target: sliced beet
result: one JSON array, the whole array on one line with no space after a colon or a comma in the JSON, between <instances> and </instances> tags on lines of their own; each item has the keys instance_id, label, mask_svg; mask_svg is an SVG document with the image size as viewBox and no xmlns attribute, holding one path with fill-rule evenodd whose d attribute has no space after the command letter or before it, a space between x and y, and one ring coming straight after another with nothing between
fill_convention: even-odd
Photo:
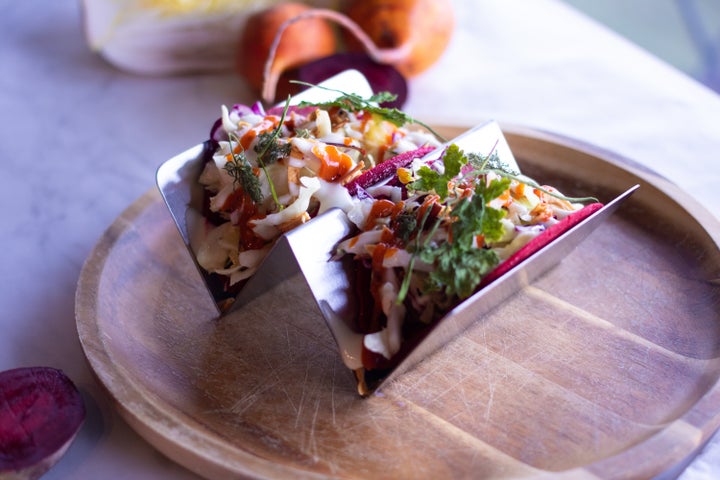
<instances>
[{"instance_id":1,"label":"sliced beet","mask_svg":"<svg viewBox=\"0 0 720 480\"><path fill-rule=\"evenodd\" d=\"M364 172L350 182L345 185L351 195L356 195L359 189L365 189L395 175L398 168L404 167L410 164L415 158L420 158L434 150L435 147L430 146L420 147L420 148L403 153L389 159Z\"/></svg>"},{"instance_id":2,"label":"sliced beet","mask_svg":"<svg viewBox=\"0 0 720 480\"><path fill-rule=\"evenodd\" d=\"M296 84L289 83L290 79L315 85L333 76L349 69L356 69L364 75L375 93L389 92L398 96L394 101L383 103L381 107L392 108L401 108L407 99L408 91L408 82L401 73L391 65L377 63L366 54L358 52L343 52L312 61L282 74L278 87L276 102L286 98L288 93L293 94L306 88Z\"/></svg>"},{"instance_id":3,"label":"sliced beet","mask_svg":"<svg viewBox=\"0 0 720 480\"><path fill-rule=\"evenodd\" d=\"M493 282L539 250L556 239L564 233L604 206L600 203L592 203L569 215L554 225L544 231L530 241L484 277L481 282L480 287L481 288Z\"/></svg>"},{"instance_id":4,"label":"sliced beet","mask_svg":"<svg viewBox=\"0 0 720 480\"><path fill-rule=\"evenodd\" d=\"M73 383L62 371L48 367L27 367L0 372L0 478L5 474L15 475L19 478L38 478L49 469L60 459L74 439L85 417L85 407L79 392Z\"/></svg>"}]
</instances>

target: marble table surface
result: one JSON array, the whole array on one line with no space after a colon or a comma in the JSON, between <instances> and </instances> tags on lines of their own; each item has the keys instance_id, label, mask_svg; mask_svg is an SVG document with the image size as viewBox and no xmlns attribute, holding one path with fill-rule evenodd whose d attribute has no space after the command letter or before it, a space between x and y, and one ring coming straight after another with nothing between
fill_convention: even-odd
<instances>
[{"instance_id":1,"label":"marble table surface","mask_svg":"<svg viewBox=\"0 0 720 480\"><path fill-rule=\"evenodd\" d=\"M125 208L154 185L155 170L162 161L204 140L223 103L250 102L254 96L234 73L164 77L139 76L120 71L89 50L84 38L80 4L74 1L40 0L29 2L0 1L0 170L0 280L0 370L33 365L45 365L63 369L81 389L88 407L88 420L63 460L45 476L49 479L106 478L197 478L192 473L170 461L145 442L115 413L84 359L75 326L74 293L83 262L102 233ZM445 56L433 68L412 81L406 110L413 116L437 124L475 125L486 118L543 129L602 146L658 171L692 195L717 217L720 206L720 96L556 0L454 0L458 21L456 33ZM712 441L683 474L683 479L720 478L720 440Z\"/></svg>"}]
</instances>

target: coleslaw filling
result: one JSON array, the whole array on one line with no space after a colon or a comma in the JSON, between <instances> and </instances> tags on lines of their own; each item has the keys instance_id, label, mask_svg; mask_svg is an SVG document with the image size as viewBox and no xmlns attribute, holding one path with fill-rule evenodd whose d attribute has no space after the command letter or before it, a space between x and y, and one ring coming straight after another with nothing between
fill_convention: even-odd
<instances>
[{"instance_id":1,"label":"coleslaw filling","mask_svg":"<svg viewBox=\"0 0 720 480\"><path fill-rule=\"evenodd\" d=\"M266 112L259 106L236 105L232 109L222 105L219 127L211 136L219 139L211 158L205 165L198 180L204 187L207 198L206 220L192 241L198 263L207 273L227 276L226 288L230 288L248 278L279 236L329 209L337 207L347 212L353 209L356 201L343 186L364 171L398 154L415 150L423 146L439 147L440 143L434 135L426 131L396 125L373 113L348 111L340 108L289 108L284 116ZM270 161L262 156L269 149L286 153Z\"/></svg>"},{"instance_id":2,"label":"coleslaw filling","mask_svg":"<svg viewBox=\"0 0 720 480\"><path fill-rule=\"evenodd\" d=\"M470 192L472 182L499 182L501 177L492 172L482 174L468 182L459 180L443 202L434 191L409 189L407 196L398 202L386 197L372 197L357 201L348 215L360 232L341 242L337 248L337 256L350 255L371 271L370 288L374 302L381 307L374 311L375 317L358 323L372 325L364 335L359 335L351 341L361 342L365 350L390 360L401 350L404 323L408 318L413 322L428 325L437 320L453 306L474 292L474 288L464 291L457 291L438 284L433 277L439 263L448 260L439 255L434 256L426 254L457 241L453 228L459 220L453 210L476 194ZM467 257L472 251L487 252L491 259L486 268L471 283L477 287L483 274L488 272L515 253L534 238L569 214L581 209L584 205L564 199L556 189L546 186L531 189L521 178L508 181L500 194L486 204L487 208L498 211L499 233L491 239L479 230L471 240ZM405 177L406 188L416 182L421 164L416 163ZM360 362L355 355L347 367L372 369L372 362ZM449 265L453 275L463 275L462 261ZM416 225L409 231L400 222L408 217ZM406 295L402 295L401 280L408 278ZM379 364L386 363L380 358Z\"/></svg>"}]
</instances>

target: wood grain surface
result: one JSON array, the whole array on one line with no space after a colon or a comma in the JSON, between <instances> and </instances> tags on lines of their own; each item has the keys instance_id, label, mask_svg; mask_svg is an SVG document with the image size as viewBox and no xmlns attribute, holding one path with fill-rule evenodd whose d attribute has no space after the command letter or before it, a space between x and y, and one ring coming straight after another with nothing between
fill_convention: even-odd
<instances>
[{"instance_id":1,"label":"wood grain surface","mask_svg":"<svg viewBox=\"0 0 720 480\"><path fill-rule=\"evenodd\" d=\"M645 478L674 472L720 425L720 226L717 220L670 182L608 152L548 133L505 125L506 136L525 173L574 195L592 194L606 201L637 182L642 186L624 206L557 267L477 323L464 334L368 399L358 398L351 374L343 366L330 334L300 278L289 278L233 315L219 319L158 192L152 190L129 207L104 234L84 266L76 295L77 330L89 363L131 426L168 457L207 478ZM461 129L444 128L449 137Z\"/></svg>"}]
</instances>

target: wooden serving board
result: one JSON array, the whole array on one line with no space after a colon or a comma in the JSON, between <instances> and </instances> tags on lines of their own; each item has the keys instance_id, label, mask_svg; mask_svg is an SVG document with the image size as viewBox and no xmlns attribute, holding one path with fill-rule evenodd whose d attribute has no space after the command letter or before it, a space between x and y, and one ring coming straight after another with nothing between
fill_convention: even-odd
<instances>
[{"instance_id":1,"label":"wooden serving board","mask_svg":"<svg viewBox=\"0 0 720 480\"><path fill-rule=\"evenodd\" d=\"M642 186L627 203L557 267L477 323L463 335L370 398L359 399L350 373L343 366L327 328L299 278L290 278L230 317L218 318L159 193L151 191L131 205L104 234L84 266L77 291L77 330L89 363L129 424L166 456L207 478L506 478L550 476L554 478L643 478L671 472L694 454L720 425L720 223L671 183L610 153L550 134L506 126L507 138L524 171L544 183L559 185L570 195L593 194L605 202L636 182ZM462 130L444 128L449 139Z\"/></svg>"}]
</instances>

